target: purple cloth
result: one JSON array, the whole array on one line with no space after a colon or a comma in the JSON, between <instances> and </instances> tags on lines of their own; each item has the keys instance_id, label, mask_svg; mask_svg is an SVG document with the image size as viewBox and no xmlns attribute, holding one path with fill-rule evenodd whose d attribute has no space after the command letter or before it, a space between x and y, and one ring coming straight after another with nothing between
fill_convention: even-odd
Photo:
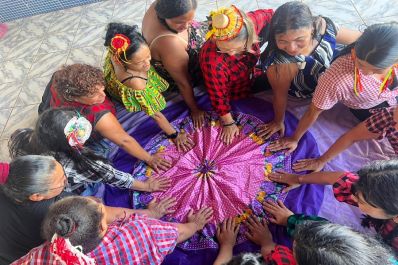
<instances>
[{"instance_id":1,"label":"purple cloth","mask_svg":"<svg viewBox=\"0 0 398 265\"><path fill-rule=\"evenodd\" d=\"M118 119L127 130L132 135L144 146L156 146L153 141L159 140L159 145L161 140L159 133L160 130L154 122L148 117L140 113L133 114L122 110L118 112ZM297 189L290 191L285 200L285 204L294 212L316 215L322 202L324 187L317 185L304 185ZM213 237L213 245L208 243L203 250L198 247L194 250L191 248L184 248L184 245L177 247L175 251L167 257L163 264L211 264L214 260L218 251L216 242ZM232 103L233 111L237 113L246 113L245 117L255 116L254 120L259 119L265 122L272 120L273 116L272 105L260 99L254 98L239 100ZM307 133L300 142L298 147L289 159L288 164L284 159L283 170L290 170L291 163L299 159L307 157L314 157L318 155L318 149L315 140L311 135ZM124 191L107 186L104 198L106 204L115 206L130 207L136 200L140 200L141 195L124 190ZM113 156L114 165L119 169L128 172L133 172L133 168L136 161L122 150L118 150ZM171 121L181 120L188 115L187 106L182 102L169 105L163 112L166 117ZM270 225L270 229L273 234L275 241L280 244L291 246L291 241L288 237L284 227ZM242 252L254 251L258 251L258 247L241 237L234 249L235 254ZM285 123L287 135L291 135L297 124L297 120L291 114L287 113ZM228 212L225 206L220 212L215 215L216 221L237 213L239 207L232 211L230 206ZM256 183L250 190L250 195L245 199L240 200L244 204L249 204L249 196L254 200L256 192L260 190L261 184L258 179ZM214 227L210 227L201 234L197 234L193 240L199 241L205 237L211 238L214 233ZM210 108L207 97L203 95L199 100L199 104L205 109L209 110ZM174 216L178 222L181 218L184 211L180 211L181 215ZM264 174L264 164L260 164L261 174ZM139 162L135 173L140 173L140 164ZM250 143L247 136L245 141L242 145ZM214 166L203 163L196 166ZM204 140L198 144L202 145L209 140ZM210 127L210 134L215 128ZM271 186L266 187L270 193ZM276 196L283 199L280 194ZM275 162L271 163L275 166Z\"/></svg>"}]
</instances>

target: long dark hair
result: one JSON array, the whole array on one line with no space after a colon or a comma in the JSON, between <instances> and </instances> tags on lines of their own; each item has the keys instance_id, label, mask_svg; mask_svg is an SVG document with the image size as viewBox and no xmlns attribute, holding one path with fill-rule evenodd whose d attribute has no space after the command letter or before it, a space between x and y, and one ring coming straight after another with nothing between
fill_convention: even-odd
<instances>
[{"instance_id":1,"label":"long dark hair","mask_svg":"<svg viewBox=\"0 0 398 265\"><path fill-rule=\"evenodd\" d=\"M106 33L104 46L109 47L111 43L112 38L117 34L122 34L129 38L131 42L131 43L125 52L127 57L126 59L130 60L133 54L143 45L147 45L145 40L139 31L138 27L139 26L135 25L132 26L120 23L109 23L107 29Z\"/></svg>"},{"instance_id":2,"label":"long dark hair","mask_svg":"<svg viewBox=\"0 0 398 265\"><path fill-rule=\"evenodd\" d=\"M157 14L157 16L161 19L169 19L181 16L187 13L192 10L195 10L197 7L197 0L158 0L155 6L155 10Z\"/></svg>"},{"instance_id":3,"label":"long dark hair","mask_svg":"<svg viewBox=\"0 0 398 265\"><path fill-rule=\"evenodd\" d=\"M291 1L293 2L288 2L278 7L275 12L272 18L270 23L270 27L268 37L268 45L266 49L266 55L273 51L277 49L276 39L276 35L280 34L285 33L290 30L296 30L304 28L313 28L313 38L318 38L321 26L321 22L320 17L314 17L311 12L308 6L302 2L296 1Z\"/></svg>"},{"instance_id":4,"label":"long dark hair","mask_svg":"<svg viewBox=\"0 0 398 265\"><path fill-rule=\"evenodd\" d=\"M386 214L393 216L398 216L398 160L386 160L382 161L375 161L360 169L357 173L360 178L353 186L354 193L361 193L365 202L373 206L374 207L382 209ZM366 216L363 220L362 224L365 226L373 226L377 231L385 224L386 220L381 220ZM398 229L396 229L387 236L383 238L384 242L391 245L393 239L398 236Z\"/></svg>"},{"instance_id":5,"label":"long dark hair","mask_svg":"<svg viewBox=\"0 0 398 265\"><path fill-rule=\"evenodd\" d=\"M97 174L102 174L90 165L89 161L99 160L104 162L108 162L102 157L97 155L89 149L84 147L80 150L71 147L68 142L64 133L64 129L66 125L73 117L77 115L75 111L65 108L59 108L57 109L50 109L43 112L39 117L34 130L30 129L20 129L13 133L9 141L9 151L11 157L16 157L20 155L31 154L45 154L54 156L58 161L62 161L62 158L66 157L72 160L76 168L77 172L81 173L87 171Z\"/></svg>"},{"instance_id":6,"label":"long dark hair","mask_svg":"<svg viewBox=\"0 0 398 265\"><path fill-rule=\"evenodd\" d=\"M346 227L341 225L329 223L313 221L307 221L297 226L294 237L294 251L297 264L302 265L344 265L348 264L353 265L364 265L387 264L391 264L391 259L393 255L390 249L373 237L361 234Z\"/></svg>"},{"instance_id":7,"label":"long dark hair","mask_svg":"<svg viewBox=\"0 0 398 265\"><path fill-rule=\"evenodd\" d=\"M72 245L77 246L82 246L84 253L87 253L95 249L101 241L101 236L100 226L103 214L99 209L99 205L90 199L88 198L77 196L72 196L59 200L51 206L42 224L42 235L45 240L50 241L54 234L69 239Z\"/></svg>"},{"instance_id":8,"label":"long dark hair","mask_svg":"<svg viewBox=\"0 0 398 265\"><path fill-rule=\"evenodd\" d=\"M34 194L46 194L51 182L51 178L56 166L56 162L54 158L50 156L29 155L16 158L10 163L10 168L8 177L6 181L3 185L0 185L0 189L10 200L21 203L29 201L29 197Z\"/></svg>"},{"instance_id":9,"label":"long dark hair","mask_svg":"<svg viewBox=\"0 0 398 265\"><path fill-rule=\"evenodd\" d=\"M398 62L398 22L391 22L389 23L381 23L372 25L366 28L362 35L358 39L357 41L349 45L341 52L339 56L349 54L354 47L356 55L356 57L370 64L371 65L381 69L385 69L390 67Z\"/></svg>"}]
</instances>

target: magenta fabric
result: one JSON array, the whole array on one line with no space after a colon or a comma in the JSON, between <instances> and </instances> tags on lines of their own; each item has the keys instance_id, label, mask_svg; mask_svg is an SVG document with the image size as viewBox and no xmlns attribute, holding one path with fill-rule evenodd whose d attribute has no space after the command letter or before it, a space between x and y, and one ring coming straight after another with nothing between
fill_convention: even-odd
<instances>
[{"instance_id":1,"label":"magenta fabric","mask_svg":"<svg viewBox=\"0 0 398 265\"><path fill-rule=\"evenodd\" d=\"M173 253L167 256L163 264L168 265L191 264L189 265L212 264L218 252L218 243L214 236L215 224L195 234L193 238L177 246ZM283 186L263 184L259 189L267 190L271 199L281 198L285 200L285 204L294 212L317 215L323 199L324 187L319 185L303 185L299 188L291 191L284 198L280 191ZM148 147L153 146L153 151L158 149L164 141L161 136L160 130L153 120L140 113L128 113L118 104L118 119L129 134L133 135L142 146ZM272 105L259 98L250 97L250 98L234 101L232 107L234 112L243 117L254 117L254 125L257 121L266 122L273 119ZM107 186L103 198L105 203L112 206L131 207L138 204L144 205L148 203L152 196L148 194L140 194ZM296 160L319 155L318 149L315 140L310 133L306 133L300 142L298 147L291 157L286 159L274 154L271 163L275 164L275 169L284 168ZM137 177L145 178L143 163L136 163L135 159L120 149L114 149L111 153L110 159L114 162L115 167L126 172L136 172ZM183 120L189 115L187 106L182 102L169 103L163 113L169 120L179 122ZM285 227L270 225L270 229L276 243L291 247L292 243L287 234ZM258 247L240 235L233 254L258 251ZM291 113L286 113L285 125L286 129L286 135L291 135L297 125L297 120ZM211 110L207 95L197 98L200 106L204 109ZM261 207L252 200L251 208L261 210ZM206 248L193 243L205 240ZM224 211L216 204L217 211ZM265 213L255 212L260 216ZM202 144L208 144L204 140ZM259 170L263 171L263 166ZM282 159L283 163L278 162Z\"/></svg>"},{"instance_id":2,"label":"magenta fabric","mask_svg":"<svg viewBox=\"0 0 398 265\"><path fill-rule=\"evenodd\" d=\"M242 218L251 213L261 217L267 216L260 205L263 200L275 200L279 199L283 201L287 195L280 192L284 186L270 181L266 178L266 174L277 168L286 171L290 171L291 165L290 157L286 157L283 152L271 153L267 148L270 142L276 139L276 135L269 141L263 141L254 135L254 131L263 122L252 115L234 112L233 115L241 128L241 134L229 145L223 144L220 139L222 128L218 121L218 116L214 113L208 113L206 125L201 130L194 130L190 117L179 119L173 122L174 126L184 130L190 135L196 144L194 148L186 153L178 151L175 145L161 133L152 138L145 148L151 153L162 152L165 158L172 162L172 167L165 172L154 173L144 162L139 163L133 174L139 179L145 181L149 175L154 178L170 178L173 184L171 188L163 192L149 193L139 193L136 198L135 205L140 204L144 207L154 198L160 199L170 196L177 199L177 204L174 208L175 212L169 216L165 216L162 220L177 222L184 222L190 209L196 211L203 207L212 207L214 211L213 219L203 230L201 235L179 245L181 248L192 250L218 247L214 240L217 224L230 217ZM238 242L247 241L244 235L246 231L243 226L238 237Z\"/></svg>"}]
</instances>

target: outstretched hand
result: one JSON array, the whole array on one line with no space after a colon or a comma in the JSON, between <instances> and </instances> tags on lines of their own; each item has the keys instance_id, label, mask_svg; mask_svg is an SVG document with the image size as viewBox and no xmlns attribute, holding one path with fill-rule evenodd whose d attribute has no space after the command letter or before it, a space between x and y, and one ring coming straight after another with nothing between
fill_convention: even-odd
<instances>
[{"instance_id":1,"label":"outstretched hand","mask_svg":"<svg viewBox=\"0 0 398 265\"><path fill-rule=\"evenodd\" d=\"M161 170L166 170L170 168L171 166L171 162L163 158L162 153L157 153L151 156L151 157L146 163L157 172L158 172Z\"/></svg>"},{"instance_id":2,"label":"outstretched hand","mask_svg":"<svg viewBox=\"0 0 398 265\"><path fill-rule=\"evenodd\" d=\"M171 209L177 204L175 203L177 203L175 199L171 197L167 197L159 201L156 198L151 201L148 205L147 210L148 208L149 213L148 215L153 218L159 219L160 218L167 214L173 213L175 211Z\"/></svg>"},{"instance_id":3,"label":"outstretched hand","mask_svg":"<svg viewBox=\"0 0 398 265\"><path fill-rule=\"evenodd\" d=\"M281 150L285 150L286 153L291 153L296 149L298 145L298 141L294 140L294 139L289 137L285 137L277 140L269 145L269 150L273 152L279 151Z\"/></svg>"},{"instance_id":4,"label":"outstretched hand","mask_svg":"<svg viewBox=\"0 0 398 265\"><path fill-rule=\"evenodd\" d=\"M236 225L236 224L233 218L229 218L225 220L217 227L217 231L216 236L219 242L220 246L224 246L233 247L235 244L239 229L240 225Z\"/></svg>"},{"instance_id":5,"label":"outstretched hand","mask_svg":"<svg viewBox=\"0 0 398 265\"><path fill-rule=\"evenodd\" d=\"M269 220L273 223L280 225L287 226L287 222L288 218L292 215L294 215L294 213L287 208L283 203L282 201L278 200L277 203L270 201L265 201L263 202L263 206L264 210L272 215Z\"/></svg>"},{"instance_id":6,"label":"outstretched hand","mask_svg":"<svg viewBox=\"0 0 398 265\"><path fill-rule=\"evenodd\" d=\"M246 234L247 238L256 244L260 245L261 247L266 246L267 246L273 243L272 235L269 230L268 225L265 219L260 220L255 216L250 216L246 221L245 225L246 224L249 230Z\"/></svg>"},{"instance_id":7,"label":"outstretched hand","mask_svg":"<svg viewBox=\"0 0 398 265\"><path fill-rule=\"evenodd\" d=\"M179 132L177 136L173 141L176 146L178 151L181 152L181 151L186 152L190 150L194 147L194 143L188 136L186 132L182 131L180 132Z\"/></svg>"},{"instance_id":8,"label":"outstretched hand","mask_svg":"<svg viewBox=\"0 0 398 265\"><path fill-rule=\"evenodd\" d=\"M270 138L274 133L279 132L280 137L283 137L285 132L285 126L283 122L282 123L278 123L274 121L269 122L271 123L264 124L260 126L259 125L259 129L257 133L258 136L265 139L266 140Z\"/></svg>"},{"instance_id":9,"label":"outstretched hand","mask_svg":"<svg viewBox=\"0 0 398 265\"><path fill-rule=\"evenodd\" d=\"M200 128L204 125L205 119L205 111L201 110L202 109L198 109L194 111L191 111L191 116L195 129Z\"/></svg>"},{"instance_id":10,"label":"outstretched hand","mask_svg":"<svg viewBox=\"0 0 398 265\"><path fill-rule=\"evenodd\" d=\"M187 218L188 223L195 223L196 227L197 225L197 230L201 230L211 219L213 214L213 209L210 207L204 207L194 214L192 208L189 212Z\"/></svg>"},{"instance_id":11,"label":"outstretched hand","mask_svg":"<svg viewBox=\"0 0 398 265\"><path fill-rule=\"evenodd\" d=\"M319 158L314 158L312 159L303 159L299 160L295 163L294 163L292 168L297 172L305 171L309 170L308 171L318 172L322 170L326 163L325 163Z\"/></svg>"},{"instance_id":12,"label":"outstretched hand","mask_svg":"<svg viewBox=\"0 0 398 265\"><path fill-rule=\"evenodd\" d=\"M301 175L287 173L282 171L278 171L271 173L268 177L270 180L279 183L285 184L288 186L282 190L282 192L286 192L290 190L294 189L300 186L301 185L299 180L299 176Z\"/></svg>"},{"instance_id":13,"label":"outstretched hand","mask_svg":"<svg viewBox=\"0 0 398 265\"><path fill-rule=\"evenodd\" d=\"M239 136L240 130L239 132L239 127L235 124L228 126L223 126L220 138L221 138L222 142L227 145L231 144L235 137Z\"/></svg>"}]
</instances>

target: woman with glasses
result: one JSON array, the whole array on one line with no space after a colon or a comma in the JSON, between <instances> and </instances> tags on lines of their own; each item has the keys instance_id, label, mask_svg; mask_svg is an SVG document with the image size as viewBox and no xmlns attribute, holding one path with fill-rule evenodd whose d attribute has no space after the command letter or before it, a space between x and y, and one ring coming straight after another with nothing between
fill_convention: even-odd
<instances>
[{"instance_id":1,"label":"woman with glasses","mask_svg":"<svg viewBox=\"0 0 398 265\"><path fill-rule=\"evenodd\" d=\"M256 80L261 74L261 70L255 67L260 57L260 43L259 36L264 34L273 14L273 10L269 9L257 10L246 14L233 5L228 8L222 8L216 11L210 12L211 22L211 27L206 37L208 39L202 47L199 58L206 89L209 94L210 100L213 108L220 117L223 128L221 139L225 144L230 144L235 137L239 134L239 130L235 120L231 113L230 100L233 100L245 97L250 94L250 90L257 85L265 86L264 80L258 84L254 85Z\"/></svg>"},{"instance_id":2,"label":"woman with glasses","mask_svg":"<svg viewBox=\"0 0 398 265\"><path fill-rule=\"evenodd\" d=\"M278 131L283 137L285 129L284 123L285 113L288 95L297 98L311 98L318 82L320 76L330 65L332 60L336 55L336 43L347 45L352 43L360 36L360 32L346 29L337 25L330 18L319 16L313 16L308 6L300 1L293 1L284 4L277 8L270 24L268 45L263 55L262 65L266 72L270 84L273 90L273 104L275 116L273 121L263 126L259 131L259 136L267 138Z\"/></svg>"}]
</instances>

